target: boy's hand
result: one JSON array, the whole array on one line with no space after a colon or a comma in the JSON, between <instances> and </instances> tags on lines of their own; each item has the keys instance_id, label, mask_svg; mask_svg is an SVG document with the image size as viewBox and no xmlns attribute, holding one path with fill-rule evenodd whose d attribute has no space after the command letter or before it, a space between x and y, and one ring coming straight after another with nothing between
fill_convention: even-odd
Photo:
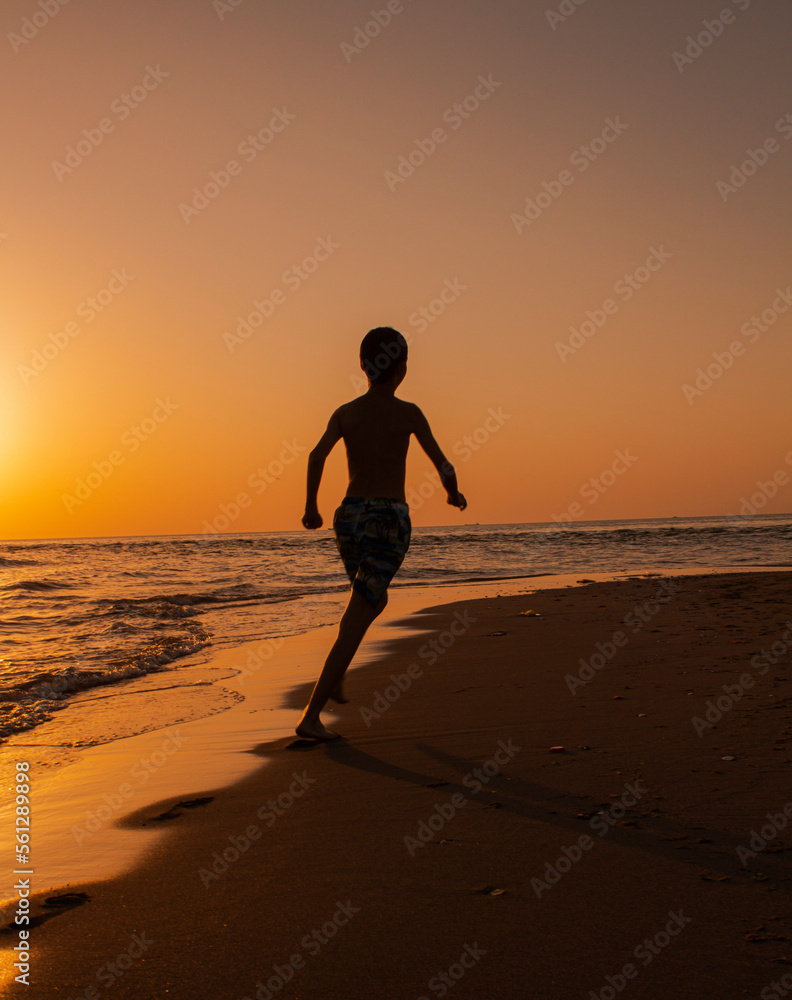
<instances>
[{"instance_id":1,"label":"boy's hand","mask_svg":"<svg viewBox=\"0 0 792 1000\"><path fill-rule=\"evenodd\" d=\"M462 511L467 507L467 502L463 494L457 492L455 496L448 495L447 503L458 508Z\"/></svg>"},{"instance_id":2,"label":"boy's hand","mask_svg":"<svg viewBox=\"0 0 792 1000\"><path fill-rule=\"evenodd\" d=\"M322 527L323 522L322 518L317 509L307 509L302 519L303 526L307 529L317 529Z\"/></svg>"}]
</instances>

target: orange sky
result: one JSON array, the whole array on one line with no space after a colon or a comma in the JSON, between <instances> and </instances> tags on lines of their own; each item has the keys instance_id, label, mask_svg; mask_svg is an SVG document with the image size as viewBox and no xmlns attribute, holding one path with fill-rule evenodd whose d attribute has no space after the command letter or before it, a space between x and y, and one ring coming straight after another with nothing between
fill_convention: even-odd
<instances>
[{"instance_id":1,"label":"orange sky","mask_svg":"<svg viewBox=\"0 0 792 1000\"><path fill-rule=\"evenodd\" d=\"M0 69L5 90L0 255L3 271L0 538L26 538L297 529L304 507L305 459L335 407L358 393L358 343L371 326L393 324L410 340L410 365L399 395L420 404L456 470L470 507L459 515L436 489L412 512L416 525L727 514L780 471L777 490L762 512L792 510L789 206L792 100L785 98L790 8L735 0L723 22L717 4L672 0L659 5L444 2L338 3L80 0L47 14L58 0L6 0ZM345 461L340 444L329 460L319 502L327 523L344 492ZM429 462L414 442L408 467L408 496L428 482Z\"/></svg>"}]
</instances>

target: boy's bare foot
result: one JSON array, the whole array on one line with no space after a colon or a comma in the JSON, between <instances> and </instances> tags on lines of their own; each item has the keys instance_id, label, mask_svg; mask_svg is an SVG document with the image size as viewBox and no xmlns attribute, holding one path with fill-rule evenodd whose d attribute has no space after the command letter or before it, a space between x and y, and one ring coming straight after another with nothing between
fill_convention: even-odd
<instances>
[{"instance_id":1,"label":"boy's bare foot","mask_svg":"<svg viewBox=\"0 0 792 1000\"><path fill-rule=\"evenodd\" d=\"M300 738L324 741L328 741L340 738L340 734L328 729L319 721L312 723L300 723L296 729L296 733Z\"/></svg>"},{"instance_id":2,"label":"boy's bare foot","mask_svg":"<svg viewBox=\"0 0 792 1000\"><path fill-rule=\"evenodd\" d=\"M329 696L331 700L339 704L347 704L349 701L344 692L343 687L340 683Z\"/></svg>"}]
</instances>

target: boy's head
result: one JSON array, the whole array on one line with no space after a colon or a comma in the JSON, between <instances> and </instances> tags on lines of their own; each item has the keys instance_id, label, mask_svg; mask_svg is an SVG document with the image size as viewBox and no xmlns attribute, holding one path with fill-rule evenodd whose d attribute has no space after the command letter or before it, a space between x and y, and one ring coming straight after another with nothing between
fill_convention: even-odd
<instances>
[{"instance_id":1,"label":"boy's head","mask_svg":"<svg viewBox=\"0 0 792 1000\"><path fill-rule=\"evenodd\" d=\"M360 351L361 368L367 376L371 384L381 384L387 382L395 375L402 364L406 365L408 346L404 337L397 331L389 327L379 327L369 331L362 341Z\"/></svg>"}]
</instances>

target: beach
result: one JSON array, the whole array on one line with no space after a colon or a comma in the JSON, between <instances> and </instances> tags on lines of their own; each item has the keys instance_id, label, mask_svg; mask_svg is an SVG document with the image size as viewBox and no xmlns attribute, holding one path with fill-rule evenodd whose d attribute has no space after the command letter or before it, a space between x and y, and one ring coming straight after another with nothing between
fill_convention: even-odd
<instances>
[{"instance_id":1,"label":"beach","mask_svg":"<svg viewBox=\"0 0 792 1000\"><path fill-rule=\"evenodd\" d=\"M559 998L780 996L792 986L792 930L789 918L792 731L790 571L713 573L665 572L521 593L492 582L491 595L439 603L380 627L395 636L348 674L349 703L330 722L344 738L321 746L289 737L255 743L239 760L233 784L199 757L182 789L140 808L119 808L112 822L132 837L151 838L133 866L102 881L75 881L31 899L30 986L12 982L16 929L2 940L8 996L86 998L333 998L510 997ZM277 709L276 728L303 706L310 688L302 683ZM183 727L202 725L219 733L234 708ZM298 660L327 643L330 631L303 641ZM82 850L100 849L92 834Z\"/></svg>"},{"instance_id":2,"label":"beach","mask_svg":"<svg viewBox=\"0 0 792 1000\"><path fill-rule=\"evenodd\" d=\"M67 0L6 0L5 188L10 191L0 229L5 274L0 545L0 1000L777 1000L792 996L792 600L792 445L789 432L792 285L786 253L792 110L785 106L792 3L584 3L300 3L71 3Z\"/></svg>"}]
</instances>

